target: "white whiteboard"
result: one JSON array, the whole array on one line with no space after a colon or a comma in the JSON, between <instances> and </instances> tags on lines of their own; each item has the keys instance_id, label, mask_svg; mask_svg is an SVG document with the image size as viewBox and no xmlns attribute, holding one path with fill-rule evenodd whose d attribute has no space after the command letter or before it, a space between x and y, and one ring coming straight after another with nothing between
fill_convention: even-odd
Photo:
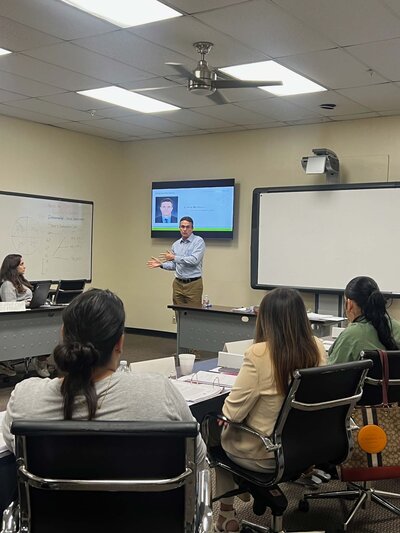
<instances>
[{"instance_id":1,"label":"white whiteboard","mask_svg":"<svg viewBox=\"0 0 400 533\"><path fill-rule=\"evenodd\" d=\"M288 286L316 292L342 292L347 283L355 276L366 275L375 279L382 291L400 295L400 182L385 183L256 189L253 194L252 246L251 260L252 287L266 289L278 286Z\"/></svg>"},{"instance_id":2,"label":"white whiteboard","mask_svg":"<svg viewBox=\"0 0 400 533\"><path fill-rule=\"evenodd\" d=\"M26 276L29 281L71 279L85 279L90 282L92 276L92 246L93 202L89 202L56 198L22 195L16 193L0 192L0 263L6 255L13 253L22 254L27 267Z\"/></svg>"}]
</instances>

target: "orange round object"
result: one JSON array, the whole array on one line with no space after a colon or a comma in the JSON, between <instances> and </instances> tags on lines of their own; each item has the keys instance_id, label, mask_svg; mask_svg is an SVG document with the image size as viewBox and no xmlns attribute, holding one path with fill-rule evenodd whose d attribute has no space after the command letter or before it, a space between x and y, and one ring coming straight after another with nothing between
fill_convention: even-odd
<instances>
[{"instance_id":1,"label":"orange round object","mask_svg":"<svg viewBox=\"0 0 400 533\"><path fill-rule=\"evenodd\" d=\"M367 453L374 454L382 452L385 448L387 443L387 436L385 431L379 426L373 424L369 424L361 428L359 432L357 437L360 448Z\"/></svg>"}]
</instances>

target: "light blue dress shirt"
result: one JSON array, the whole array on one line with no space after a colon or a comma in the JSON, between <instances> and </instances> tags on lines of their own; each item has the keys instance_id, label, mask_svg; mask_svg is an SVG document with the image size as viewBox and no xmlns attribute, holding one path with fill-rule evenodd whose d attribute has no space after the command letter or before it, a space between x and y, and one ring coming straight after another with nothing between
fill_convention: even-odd
<instances>
[{"instance_id":1,"label":"light blue dress shirt","mask_svg":"<svg viewBox=\"0 0 400 533\"><path fill-rule=\"evenodd\" d=\"M175 261L167 261L163 263L162 268L166 270L175 270L175 275L177 278L184 279L200 277L202 276L202 264L205 251L205 243L202 237L192 234L189 238L185 240L181 238L174 242L172 246L172 252L175 256Z\"/></svg>"}]
</instances>

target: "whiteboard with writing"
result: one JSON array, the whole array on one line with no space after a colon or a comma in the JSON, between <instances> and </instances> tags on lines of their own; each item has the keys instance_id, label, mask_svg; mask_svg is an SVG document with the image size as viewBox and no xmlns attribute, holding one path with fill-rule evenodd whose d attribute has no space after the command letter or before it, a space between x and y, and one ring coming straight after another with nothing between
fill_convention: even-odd
<instances>
[{"instance_id":1,"label":"whiteboard with writing","mask_svg":"<svg viewBox=\"0 0 400 533\"><path fill-rule=\"evenodd\" d=\"M349 281L356 276L364 275L374 278L382 291L391 293L395 296L400 296L400 256L398 243L400 234L400 182L351 184L255 189L253 195L252 241L251 260L251 283L253 288L268 289L279 286L287 286L314 292L341 293Z\"/></svg>"},{"instance_id":2,"label":"whiteboard with writing","mask_svg":"<svg viewBox=\"0 0 400 533\"><path fill-rule=\"evenodd\" d=\"M27 268L25 276L31 281L70 279L83 279L90 281L92 277L92 241L93 219L93 202L28 195L0 191L0 263L7 254L17 253L23 256Z\"/></svg>"}]
</instances>

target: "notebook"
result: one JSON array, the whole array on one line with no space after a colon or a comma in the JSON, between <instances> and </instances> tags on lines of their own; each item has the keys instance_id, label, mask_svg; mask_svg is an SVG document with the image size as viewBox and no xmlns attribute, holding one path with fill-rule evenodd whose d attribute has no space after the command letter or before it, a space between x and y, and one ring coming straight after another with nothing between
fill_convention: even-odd
<instances>
[{"instance_id":1,"label":"notebook","mask_svg":"<svg viewBox=\"0 0 400 533\"><path fill-rule=\"evenodd\" d=\"M52 281L41 281L36 284L35 292L34 290L32 299L29 306L32 309L37 308L45 304L47 298L49 293L50 288Z\"/></svg>"}]
</instances>

